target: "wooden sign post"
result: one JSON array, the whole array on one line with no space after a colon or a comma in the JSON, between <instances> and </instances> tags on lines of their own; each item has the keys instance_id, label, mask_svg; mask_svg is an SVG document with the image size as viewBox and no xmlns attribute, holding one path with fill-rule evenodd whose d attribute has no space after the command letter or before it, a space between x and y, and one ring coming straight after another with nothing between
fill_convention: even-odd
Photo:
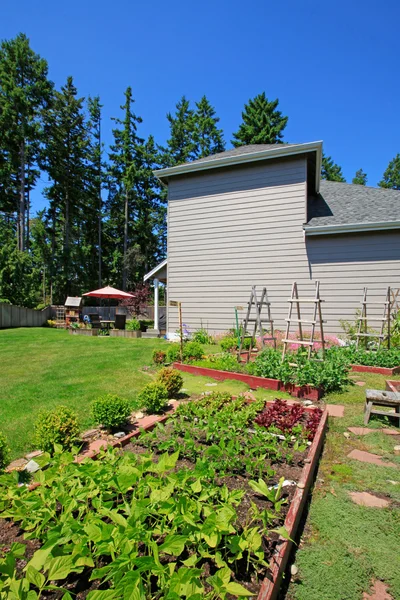
<instances>
[{"instance_id":1,"label":"wooden sign post","mask_svg":"<svg viewBox=\"0 0 400 600\"><path fill-rule=\"evenodd\" d=\"M169 300L169 306L172 307L178 307L178 319L179 325L180 345L180 359L182 363L183 361L183 332L182 311L182 303L179 301L175 301L171 300L170 302Z\"/></svg>"}]
</instances>

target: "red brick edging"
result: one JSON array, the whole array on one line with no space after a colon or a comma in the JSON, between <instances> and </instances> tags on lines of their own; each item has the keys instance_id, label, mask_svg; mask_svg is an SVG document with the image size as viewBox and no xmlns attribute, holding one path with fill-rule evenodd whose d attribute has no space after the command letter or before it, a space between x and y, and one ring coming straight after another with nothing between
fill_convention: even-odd
<instances>
[{"instance_id":1,"label":"red brick edging","mask_svg":"<svg viewBox=\"0 0 400 600\"><path fill-rule=\"evenodd\" d=\"M388 376L398 374L400 374L400 365L392 368L372 366L358 365L351 365L351 371L356 372L364 372L375 373L384 375Z\"/></svg>"},{"instance_id":2,"label":"red brick edging","mask_svg":"<svg viewBox=\"0 0 400 600\"><path fill-rule=\"evenodd\" d=\"M323 393L321 389L310 386L297 386L293 384L286 384L276 379L266 378L239 373L220 370L190 365L178 362L174 362L173 367L181 371L190 373L196 375L207 376L220 381L227 380L237 380L247 384L252 389L260 388L269 389L277 391L284 391L297 398L302 398L317 401L322 397Z\"/></svg>"}]
</instances>

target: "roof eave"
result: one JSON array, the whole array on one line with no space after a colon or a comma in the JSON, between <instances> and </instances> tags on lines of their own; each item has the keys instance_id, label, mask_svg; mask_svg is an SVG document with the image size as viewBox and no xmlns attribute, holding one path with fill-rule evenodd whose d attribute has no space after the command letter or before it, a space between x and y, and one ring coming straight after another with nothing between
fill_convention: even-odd
<instances>
[{"instance_id":1,"label":"roof eave","mask_svg":"<svg viewBox=\"0 0 400 600\"><path fill-rule=\"evenodd\" d=\"M353 233L375 231L380 231L400 229L400 221L389 221L385 222L361 223L356 223L336 225L314 226L310 226L304 225L303 227L306 236L330 235L346 233Z\"/></svg>"},{"instance_id":2,"label":"roof eave","mask_svg":"<svg viewBox=\"0 0 400 600\"><path fill-rule=\"evenodd\" d=\"M287 146L283 144L274 149L270 149L239 155L219 158L198 163L186 163L173 167L152 171L163 184L168 177L180 175L212 169L248 163L258 161L297 155L315 151L317 155L316 166L316 191L319 192L320 176L322 157L322 141L305 143Z\"/></svg>"},{"instance_id":3,"label":"roof eave","mask_svg":"<svg viewBox=\"0 0 400 600\"><path fill-rule=\"evenodd\" d=\"M155 267L148 273L143 277L143 281L146 281L155 277L156 274L164 268L167 264L167 259L165 259Z\"/></svg>"}]
</instances>

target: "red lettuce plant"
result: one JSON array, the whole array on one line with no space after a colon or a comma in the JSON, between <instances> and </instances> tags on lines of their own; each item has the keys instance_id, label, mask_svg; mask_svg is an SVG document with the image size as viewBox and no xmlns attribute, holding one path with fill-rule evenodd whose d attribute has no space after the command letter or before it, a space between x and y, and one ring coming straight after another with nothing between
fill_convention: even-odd
<instances>
[{"instance_id":1,"label":"red lettuce plant","mask_svg":"<svg viewBox=\"0 0 400 600\"><path fill-rule=\"evenodd\" d=\"M260 426L269 427L273 426L286 434L292 433L295 426L299 425L303 425L303 430L307 439L311 441L314 437L323 412L319 409L314 409L311 413L306 413L304 407L299 404L294 404L288 405L286 401L277 399L272 405L268 406L255 418L255 422Z\"/></svg>"}]
</instances>

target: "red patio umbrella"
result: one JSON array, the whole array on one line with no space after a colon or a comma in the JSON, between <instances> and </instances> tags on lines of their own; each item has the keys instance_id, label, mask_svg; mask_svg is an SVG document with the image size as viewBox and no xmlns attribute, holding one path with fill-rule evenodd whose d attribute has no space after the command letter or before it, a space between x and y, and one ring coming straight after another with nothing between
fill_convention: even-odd
<instances>
[{"instance_id":1,"label":"red patio umbrella","mask_svg":"<svg viewBox=\"0 0 400 600\"><path fill-rule=\"evenodd\" d=\"M123 299L133 297L133 294L125 292L126 291L119 290L110 286L106 286L106 287L96 290L83 294L83 296L87 296L92 297L110 299ZM110 316L110 304L109 306L109 318Z\"/></svg>"}]
</instances>

